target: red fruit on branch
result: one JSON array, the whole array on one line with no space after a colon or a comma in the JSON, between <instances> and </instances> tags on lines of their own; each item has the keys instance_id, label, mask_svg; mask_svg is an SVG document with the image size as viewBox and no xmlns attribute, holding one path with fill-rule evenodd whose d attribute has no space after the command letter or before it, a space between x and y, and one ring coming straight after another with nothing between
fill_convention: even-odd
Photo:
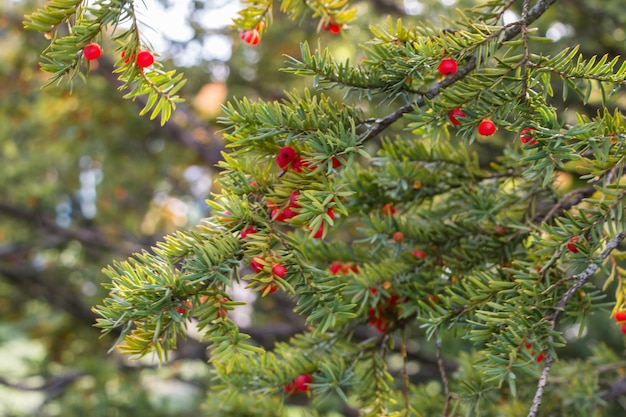
<instances>
[{"instance_id":1,"label":"red fruit on branch","mask_svg":"<svg viewBox=\"0 0 626 417\"><path fill-rule=\"evenodd\" d=\"M313 236L314 239L319 239L323 237L324 233L324 229L325 225L323 221L315 232Z\"/></svg>"},{"instance_id":2,"label":"red fruit on branch","mask_svg":"<svg viewBox=\"0 0 626 417\"><path fill-rule=\"evenodd\" d=\"M137 55L136 61L137 65L141 68L145 68L151 66L154 62L155 61L154 57L150 51L145 50L140 52Z\"/></svg>"},{"instance_id":3,"label":"red fruit on branch","mask_svg":"<svg viewBox=\"0 0 626 417\"><path fill-rule=\"evenodd\" d=\"M567 248L569 252L576 253L580 251L576 245L576 244L580 239L580 237L578 236L574 236L576 237L571 238L568 244L567 243Z\"/></svg>"},{"instance_id":4,"label":"red fruit on branch","mask_svg":"<svg viewBox=\"0 0 626 417\"><path fill-rule=\"evenodd\" d=\"M489 136L493 135L496 131L497 130L496 126L491 120L487 119L484 120L479 123L478 128L478 133L483 136Z\"/></svg>"},{"instance_id":5,"label":"red fruit on branch","mask_svg":"<svg viewBox=\"0 0 626 417\"><path fill-rule=\"evenodd\" d=\"M293 381L286 384L285 389L286 393L291 395L300 392L305 392L309 390L309 386L312 381L312 378L310 374L303 374L296 377Z\"/></svg>"},{"instance_id":6,"label":"red fruit on branch","mask_svg":"<svg viewBox=\"0 0 626 417\"><path fill-rule=\"evenodd\" d=\"M282 214L283 221L291 219L297 216L299 214L290 208L292 207L285 207L287 208L283 209Z\"/></svg>"},{"instance_id":7,"label":"red fruit on branch","mask_svg":"<svg viewBox=\"0 0 626 417\"><path fill-rule=\"evenodd\" d=\"M258 257L258 256L251 259L250 264L251 269L256 273L257 273L261 272L264 268L264 258L262 257Z\"/></svg>"},{"instance_id":8,"label":"red fruit on branch","mask_svg":"<svg viewBox=\"0 0 626 417\"><path fill-rule=\"evenodd\" d=\"M213 304L218 307L217 314L217 319L222 318L227 316L228 314L228 309L221 304L229 302L229 299L225 297L218 301Z\"/></svg>"},{"instance_id":9,"label":"red fruit on branch","mask_svg":"<svg viewBox=\"0 0 626 417\"><path fill-rule=\"evenodd\" d=\"M297 155L291 163L291 169L295 172L301 173L304 167L307 167L307 164L305 163L300 155Z\"/></svg>"},{"instance_id":10,"label":"red fruit on branch","mask_svg":"<svg viewBox=\"0 0 626 417\"><path fill-rule=\"evenodd\" d=\"M243 239L247 237L248 235L255 234L257 231L256 227L252 226L247 226L241 233L241 238Z\"/></svg>"},{"instance_id":11,"label":"red fruit on branch","mask_svg":"<svg viewBox=\"0 0 626 417\"><path fill-rule=\"evenodd\" d=\"M176 307L175 308L175 309L178 313L182 315L183 314L189 309L191 309L192 305L190 301L188 300L184 300L180 303L183 305Z\"/></svg>"},{"instance_id":12,"label":"red fruit on branch","mask_svg":"<svg viewBox=\"0 0 626 417\"><path fill-rule=\"evenodd\" d=\"M273 293L277 291L278 290L278 286L274 283L272 282L267 285L263 287L262 287L261 291L263 295L268 295Z\"/></svg>"},{"instance_id":13,"label":"red fruit on branch","mask_svg":"<svg viewBox=\"0 0 626 417\"><path fill-rule=\"evenodd\" d=\"M416 258L421 259L425 259L427 255L425 251L417 249L416 249L412 251L412 253Z\"/></svg>"},{"instance_id":14,"label":"red fruit on branch","mask_svg":"<svg viewBox=\"0 0 626 417\"><path fill-rule=\"evenodd\" d=\"M626 321L626 311L617 311L615 315L615 320L618 322Z\"/></svg>"},{"instance_id":15,"label":"red fruit on branch","mask_svg":"<svg viewBox=\"0 0 626 417\"><path fill-rule=\"evenodd\" d=\"M260 41L260 34L258 30L256 29L252 29L248 30L244 30L240 31L239 36L244 42L248 44L253 46L257 45Z\"/></svg>"},{"instance_id":16,"label":"red fruit on branch","mask_svg":"<svg viewBox=\"0 0 626 417\"><path fill-rule=\"evenodd\" d=\"M338 156L333 156L331 160L332 166L334 168L338 168L342 166L346 161L346 159L344 156L336 157Z\"/></svg>"},{"instance_id":17,"label":"red fruit on branch","mask_svg":"<svg viewBox=\"0 0 626 417\"><path fill-rule=\"evenodd\" d=\"M299 208L300 206L297 201L300 195L300 191L296 190L292 192L289 197L289 205L290 207Z\"/></svg>"},{"instance_id":18,"label":"red fruit on branch","mask_svg":"<svg viewBox=\"0 0 626 417\"><path fill-rule=\"evenodd\" d=\"M273 273L271 274L280 278L284 278L285 277L287 272L287 268L283 265L279 263L273 263L271 271Z\"/></svg>"},{"instance_id":19,"label":"red fruit on branch","mask_svg":"<svg viewBox=\"0 0 626 417\"><path fill-rule=\"evenodd\" d=\"M329 20L322 25L322 30L329 32L333 34L337 34L341 32L342 26L339 24L331 20Z\"/></svg>"},{"instance_id":20,"label":"red fruit on branch","mask_svg":"<svg viewBox=\"0 0 626 417\"><path fill-rule=\"evenodd\" d=\"M458 65L455 59L451 58L445 58L443 59L442 59L438 67L440 74L445 75L451 75L457 72L458 66Z\"/></svg>"},{"instance_id":21,"label":"red fruit on branch","mask_svg":"<svg viewBox=\"0 0 626 417\"><path fill-rule=\"evenodd\" d=\"M330 263L329 268L330 272L334 275L338 275L338 274L342 273L342 272L344 265L344 264L338 261L337 261Z\"/></svg>"},{"instance_id":22,"label":"red fruit on branch","mask_svg":"<svg viewBox=\"0 0 626 417\"><path fill-rule=\"evenodd\" d=\"M454 108L448 113L448 117L452 124L456 126L460 125L462 123L456 118L459 117L466 117L466 114L459 108Z\"/></svg>"},{"instance_id":23,"label":"red fruit on branch","mask_svg":"<svg viewBox=\"0 0 626 417\"><path fill-rule=\"evenodd\" d=\"M538 142L537 141L532 135L533 128L525 127L527 128L522 129L520 133L520 141L524 144L530 145L534 145Z\"/></svg>"},{"instance_id":24,"label":"red fruit on branch","mask_svg":"<svg viewBox=\"0 0 626 417\"><path fill-rule=\"evenodd\" d=\"M624 325L621 325L620 330L623 334L626 334L626 324L622 324Z\"/></svg>"},{"instance_id":25,"label":"red fruit on branch","mask_svg":"<svg viewBox=\"0 0 626 417\"><path fill-rule=\"evenodd\" d=\"M284 210L278 209L275 209L271 210L271 219L275 221L281 222L286 220L285 213L284 215Z\"/></svg>"},{"instance_id":26,"label":"red fruit on branch","mask_svg":"<svg viewBox=\"0 0 626 417\"><path fill-rule=\"evenodd\" d=\"M135 56L134 53L131 57L124 60L124 63L127 64L132 60L134 60ZM124 58L126 55L126 51L122 51L121 54L121 58Z\"/></svg>"},{"instance_id":27,"label":"red fruit on branch","mask_svg":"<svg viewBox=\"0 0 626 417\"><path fill-rule=\"evenodd\" d=\"M392 203L388 203L383 206L383 213L388 216L392 216L395 215L396 211L396 210L393 204Z\"/></svg>"},{"instance_id":28,"label":"red fruit on branch","mask_svg":"<svg viewBox=\"0 0 626 417\"><path fill-rule=\"evenodd\" d=\"M312 381L312 379L311 375L307 374L303 374L298 376L294 379L294 385L296 389L296 390L304 392L309 390L309 386Z\"/></svg>"},{"instance_id":29,"label":"red fruit on branch","mask_svg":"<svg viewBox=\"0 0 626 417\"><path fill-rule=\"evenodd\" d=\"M290 146L286 146L281 148L278 153L276 157L276 162L281 169L285 170L285 171L289 169L289 165L296 159L297 154L294 148Z\"/></svg>"},{"instance_id":30,"label":"red fruit on branch","mask_svg":"<svg viewBox=\"0 0 626 417\"><path fill-rule=\"evenodd\" d=\"M404 239L404 235L402 232L398 231L393 234L393 241L397 243L402 243Z\"/></svg>"},{"instance_id":31,"label":"red fruit on branch","mask_svg":"<svg viewBox=\"0 0 626 417\"><path fill-rule=\"evenodd\" d=\"M90 43L84 47L83 50L83 55L85 59L89 60L89 61L98 59L101 55L102 54L102 50L100 46L96 43Z\"/></svg>"}]
</instances>

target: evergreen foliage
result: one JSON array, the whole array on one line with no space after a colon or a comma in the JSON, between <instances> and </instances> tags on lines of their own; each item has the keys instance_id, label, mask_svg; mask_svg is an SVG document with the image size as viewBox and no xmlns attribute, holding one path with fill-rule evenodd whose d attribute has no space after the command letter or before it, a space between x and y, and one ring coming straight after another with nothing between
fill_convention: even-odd
<instances>
[{"instance_id":1,"label":"evergreen foliage","mask_svg":"<svg viewBox=\"0 0 626 417\"><path fill-rule=\"evenodd\" d=\"M626 119L615 103L626 80L626 64L616 57L585 57L574 47L548 57L540 51L546 39L533 34L533 25L557 0L523 1L520 20L504 25L502 15L516 2L492 0L462 11L443 28L422 21L417 27L398 20L371 29L372 39L360 47L363 58L357 65L334 58L329 50L302 45L300 58L290 58L286 73L313 77L316 90L295 91L276 101L236 99L226 106L221 120L228 149L221 164L220 191L208 202L213 214L194 230L173 234L150 250L105 268L110 296L94 309L103 332L121 331L118 348L135 357L154 353L164 362L188 326L196 326L211 343L211 366L215 377L208 403L208 415L285 415L286 388L298 375L311 374L310 396L319 411L330 398L367 416L482 415L602 415L603 398L591 363L559 361L559 351L568 343L563 332L575 324L583 328L592 313L626 310L621 243L626 236L624 172ZM82 73L80 49L110 26L135 19L131 2L97 2L87 9L82 2L54 0L28 19L27 27L43 31L62 22L70 23L69 35L54 34L50 48L44 52L43 68L55 74L53 80ZM308 326L304 332L269 349L256 343L233 322L227 313L241 303L231 296L232 285L243 282L261 297L272 297L272 286L287 294ZM131 91L126 97L149 94L146 111L166 122L184 80L173 72L142 71L120 59L116 69ZM282 2L280 9L295 19L308 16L344 24L356 15L345 1ZM409 342L423 336L432 343L440 376L436 383L411 380L406 367ZM499 158L484 163L472 149L480 122L491 119L507 142ZM562 85L562 99L574 92L583 106L594 96L601 97L601 108L593 117L582 113L567 121L555 106L554 85ZM237 28L270 30L272 2L249 2L234 23ZM446 369L441 347L461 343L471 348L459 358L460 367L453 373ZM132 56L142 47L135 23L113 38L131 46L119 48ZM558 186L559 172L572 171L585 185L565 194ZM457 73L443 77L436 71L440 60L451 56L460 64ZM287 146L298 155L285 169L278 166L275 158ZM616 281L616 303L606 303L603 298L611 282ZM398 373L390 370L390 359L398 352L404 365ZM456 127L447 116L458 107L465 113ZM616 359L596 346L596 357L607 363ZM354 266L338 273L330 268L335 261ZM393 125L403 129L399 135L382 136ZM339 102L330 92L343 88L346 96ZM561 380L571 382L564 399ZM273 270L278 263L287 269L284 275ZM532 140L521 143L524 128ZM256 232L242 236L251 225ZM293 216L280 217L288 209Z\"/></svg>"}]
</instances>

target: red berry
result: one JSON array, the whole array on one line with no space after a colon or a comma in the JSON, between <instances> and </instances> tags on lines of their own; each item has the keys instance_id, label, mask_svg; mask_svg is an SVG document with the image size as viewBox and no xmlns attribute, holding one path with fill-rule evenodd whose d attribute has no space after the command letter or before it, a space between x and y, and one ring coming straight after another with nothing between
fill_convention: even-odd
<instances>
[{"instance_id":1,"label":"red berry","mask_svg":"<svg viewBox=\"0 0 626 417\"><path fill-rule=\"evenodd\" d=\"M574 236L576 237L571 238L567 246L568 251L573 252L571 253L576 253L579 251L577 246L576 245L580 238L579 236Z\"/></svg>"},{"instance_id":2,"label":"red berry","mask_svg":"<svg viewBox=\"0 0 626 417\"><path fill-rule=\"evenodd\" d=\"M278 153L276 157L276 162L281 169L287 170L290 163L296 158L297 154L294 148L290 146L286 146L281 148Z\"/></svg>"},{"instance_id":3,"label":"red berry","mask_svg":"<svg viewBox=\"0 0 626 417\"><path fill-rule=\"evenodd\" d=\"M84 47L83 50L83 56L88 60L95 60L99 58L101 56L102 52L101 48L98 44L94 43L90 43Z\"/></svg>"},{"instance_id":4,"label":"red berry","mask_svg":"<svg viewBox=\"0 0 626 417\"><path fill-rule=\"evenodd\" d=\"M286 208L282 210L282 217L283 221L286 220L292 219L298 215L298 213L293 210L289 207L286 207Z\"/></svg>"},{"instance_id":5,"label":"red berry","mask_svg":"<svg viewBox=\"0 0 626 417\"><path fill-rule=\"evenodd\" d=\"M399 301L399 296L395 294L393 294L387 301L387 306L392 307L394 307L398 305L400 300Z\"/></svg>"},{"instance_id":6,"label":"red berry","mask_svg":"<svg viewBox=\"0 0 626 417\"><path fill-rule=\"evenodd\" d=\"M494 123L490 120L486 119L486 120L481 121L478 127L478 133L481 135L485 136L489 136L493 135L496 131L497 129Z\"/></svg>"},{"instance_id":7,"label":"red berry","mask_svg":"<svg viewBox=\"0 0 626 417\"><path fill-rule=\"evenodd\" d=\"M256 273L257 273L261 272L264 268L264 258L262 257L255 257L251 259L250 265L251 269Z\"/></svg>"},{"instance_id":8,"label":"red berry","mask_svg":"<svg viewBox=\"0 0 626 417\"><path fill-rule=\"evenodd\" d=\"M278 209L275 209L271 210L271 219L275 221L281 222L285 220L286 219L284 215L283 210Z\"/></svg>"},{"instance_id":9,"label":"red berry","mask_svg":"<svg viewBox=\"0 0 626 417\"><path fill-rule=\"evenodd\" d=\"M438 67L440 74L445 75L451 75L457 72L458 66L456 60L455 60L451 58L445 58L443 59L442 59Z\"/></svg>"},{"instance_id":10,"label":"red berry","mask_svg":"<svg viewBox=\"0 0 626 417\"><path fill-rule=\"evenodd\" d=\"M626 311L618 311L615 315L615 320L618 322L626 321Z\"/></svg>"},{"instance_id":11,"label":"red berry","mask_svg":"<svg viewBox=\"0 0 626 417\"><path fill-rule=\"evenodd\" d=\"M337 275L342 272L343 266L344 266L343 263L339 262L340 261L335 261L329 265L329 269L333 275Z\"/></svg>"},{"instance_id":12,"label":"red berry","mask_svg":"<svg viewBox=\"0 0 626 417\"><path fill-rule=\"evenodd\" d=\"M283 265L278 263L274 263L272 266L272 275L276 276L280 278L284 278L285 277L287 272L287 268Z\"/></svg>"},{"instance_id":13,"label":"red berry","mask_svg":"<svg viewBox=\"0 0 626 417\"><path fill-rule=\"evenodd\" d=\"M523 129L522 129L520 133L520 141L524 144L528 144L529 146L537 144L537 140L533 137L531 132L535 129L527 127Z\"/></svg>"},{"instance_id":14,"label":"red berry","mask_svg":"<svg viewBox=\"0 0 626 417\"><path fill-rule=\"evenodd\" d=\"M297 155L294 159L291 164L291 169L296 172L301 173L303 168L304 166L305 168L306 164L300 155Z\"/></svg>"},{"instance_id":15,"label":"red berry","mask_svg":"<svg viewBox=\"0 0 626 417\"><path fill-rule=\"evenodd\" d=\"M124 60L124 63L127 64L136 57L135 56L134 53L131 57ZM126 51L122 51L121 54L121 58L124 58L126 55Z\"/></svg>"},{"instance_id":16,"label":"red berry","mask_svg":"<svg viewBox=\"0 0 626 417\"><path fill-rule=\"evenodd\" d=\"M398 231L399 232L395 232L393 236L393 241L397 243L399 243L403 242L404 238L404 234L402 232Z\"/></svg>"},{"instance_id":17,"label":"red berry","mask_svg":"<svg viewBox=\"0 0 626 417\"><path fill-rule=\"evenodd\" d=\"M322 27L323 30L335 34L337 34L341 32L342 26L339 24L331 20L331 21L326 22Z\"/></svg>"},{"instance_id":18,"label":"red berry","mask_svg":"<svg viewBox=\"0 0 626 417\"><path fill-rule=\"evenodd\" d=\"M425 259L427 255L423 250L415 249L412 253L416 258L421 259Z\"/></svg>"},{"instance_id":19,"label":"red berry","mask_svg":"<svg viewBox=\"0 0 626 417\"><path fill-rule=\"evenodd\" d=\"M288 394L294 394L298 391L295 388L295 384L292 382L290 382L285 385L285 392Z\"/></svg>"},{"instance_id":20,"label":"red berry","mask_svg":"<svg viewBox=\"0 0 626 417\"><path fill-rule=\"evenodd\" d=\"M383 206L383 213L388 216L392 216L395 215L396 211L396 210L393 204L392 203L388 203Z\"/></svg>"},{"instance_id":21,"label":"red berry","mask_svg":"<svg viewBox=\"0 0 626 417\"><path fill-rule=\"evenodd\" d=\"M324 223L322 222L318 228L313 236L314 239L318 239L323 237L324 233Z\"/></svg>"},{"instance_id":22,"label":"red berry","mask_svg":"<svg viewBox=\"0 0 626 417\"><path fill-rule=\"evenodd\" d=\"M154 57L150 51L142 51L138 53L136 60L137 65L141 68L145 68L151 66L154 62Z\"/></svg>"},{"instance_id":23,"label":"red berry","mask_svg":"<svg viewBox=\"0 0 626 417\"><path fill-rule=\"evenodd\" d=\"M261 290L263 295L268 295L273 293L277 291L278 290L278 286L274 283L272 282L262 288Z\"/></svg>"},{"instance_id":24,"label":"red berry","mask_svg":"<svg viewBox=\"0 0 626 417\"><path fill-rule=\"evenodd\" d=\"M343 157L338 157L334 156L331 161L332 163L332 167L334 168L338 168L342 166L346 161L346 158L342 156Z\"/></svg>"},{"instance_id":25,"label":"red berry","mask_svg":"<svg viewBox=\"0 0 626 417\"><path fill-rule=\"evenodd\" d=\"M374 295L376 295L378 293L378 289L376 287L372 287L370 290L370 293Z\"/></svg>"},{"instance_id":26,"label":"red berry","mask_svg":"<svg viewBox=\"0 0 626 417\"><path fill-rule=\"evenodd\" d=\"M292 192L289 197L289 207L297 208L301 207L300 206L297 201L299 196L300 196L300 191L296 190Z\"/></svg>"},{"instance_id":27,"label":"red berry","mask_svg":"<svg viewBox=\"0 0 626 417\"><path fill-rule=\"evenodd\" d=\"M454 108L448 113L448 117L452 124L456 126L460 125L462 123L455 117L466 117L466 114L459 108Z\"/></svg>"},{"instance_id":28,"label":"red berry","mask_svg":"<svg viewBox=\"0 0 626 417\"><path fill-rule=\"evenodd\" d=\"M307 374L303 374L298 376L294 379L294 385L296 390L305 392L309 390L309 385L312 381L312 379L311 375Z\"/></svg>"},{"instance_id":29,"label":"red berry","mask_svg":"<svg viewBox=\"0 0 626 417\"><path fill-rule=\"evenodd\" d=\"M543 362L545 359L545 354L546 353L542 352L535 358L537 359L535 359L537 363Z\"/></svg>"},{"instance_id":30,"label":"red berry","mask_svg":"<svg viewBox=\"0 0 626 417\"><path fill-rule=\"evenodd\" d=\"M623 334L626 334L626 324L622 324L624 325L621 325L620 330Z\"/></svg>"},{"instance_id":31,"label":"red berry","mask_svg":"<svg viewBox=\"0 0 626 417\"><path fill-rule=\"evenodd\" d=\"M256 29L253 29L249 30L244 30L240 31L239 35L242 40L246 43L254 46L258 44L260 40L260 34L258 30Z\"/></svg>"},{"instance_id":32,"label":"red berry","mask_svg":"<svg viewBox=\"0 0 626 417\"><path fill-rule=\"evenodd\" d=\"M326 212L326 213L331 220L333 220L335 219L335 215L333 207L329 207Z\"/></svg>"},{"instance_id":33,"label":"red berry","mask_svg":"<svg viewBox=\"0 0 626 417\"><path fill-rule=\"evenodd\" d=\"M178 313L182 315L183 314L189 309L191 309L192 305L190 301L188 300L183 300L181 303L182 305L178 307L175 307L175 309Z\"/></svg>"},{"instance_id":34,"label":"red berry","mask_svg":"<svg viewBox=\"0 0 626 417\"><path fill-rule=\"evenodd\" d=\"M248 235L256 233L257 231L256 227L252 226L248 226L248 227L244 229L241 233L241 238L243 239L247 237Z\"/></svg>"}]
</instances>

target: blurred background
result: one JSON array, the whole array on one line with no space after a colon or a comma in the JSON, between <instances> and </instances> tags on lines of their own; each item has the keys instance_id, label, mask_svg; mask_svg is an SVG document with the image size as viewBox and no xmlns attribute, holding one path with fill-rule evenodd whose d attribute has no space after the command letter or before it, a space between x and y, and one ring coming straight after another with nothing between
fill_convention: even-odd
<instances>
[{"instance_id":1,"label":"blurred background","mask_svg":"<svg viewBox=\"0 0 626 417\"><path fill-rule=\"evenodd\" d=\"M177 66L189 81L180 94L187 99L165 127L138 115L143 104L122 99L115 76L111 74L115 46L101 39L105 56L92 66L85 83L80 79L41 89L48 76L39 70L39 54L48 43L42 34L22 30L23 16L46 2L26 0L0 0L0 416L198 416L210 378L205 347L192 330L169 365L161 367L149 359L134 361L109 351L116 335L101 338L91 308L105 297L101 269L112 261L148 248L165 234L192 226L208 213L205 201L218 188L215 181L222 144L216 119L222 106L231 96L280 100L285 90L312 86L312 80L278 72L289 56L299 57L300 40L330 48L337 58L359 61L358 45L369 38L368 26L400 17L406 22L436 21L459 8L482 2L446 0L377 0L353 2L359 6L358 18L339 34L318 31L318 21L292 22L276 11L273 23L256 48L243 43L228 25L240 6L235 0L145 1L140 17L146 25L143 34L166 67ZM563 0L539 22L539 33L554 40L545 50L560 50L566 45L582 42L582 53L617 56L626 50L626 17L621 0ZM237 298L250 301L251 307L238 312L237 321L260 343L269 345L302 330L302 321L291 312L289 302L273 296L260 303L244 291ZM583 356L601 339L616 351L623 351L623 337L606 320L569 346L574 355ZM476 145L484 160L489 161L511 137L504 131ZM427 369L432 357L415 346L413 369ZM561 107L567 119L580 104L573 97ZM385 110L363 102L372 115ZM514 11L504 18L516 19Z\"/></svg>"}]
</instances>

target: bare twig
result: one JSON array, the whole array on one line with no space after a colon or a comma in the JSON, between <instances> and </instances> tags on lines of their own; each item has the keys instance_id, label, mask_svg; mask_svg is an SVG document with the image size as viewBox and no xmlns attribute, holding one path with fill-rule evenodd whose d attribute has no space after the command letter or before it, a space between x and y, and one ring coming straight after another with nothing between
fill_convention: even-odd
<instances>
[{"instance_id":1,"label":"bare twig","mask_svg":"<svg viewBox=\"0 0 626 417\"><path fill-rule=\"evenodd\" d=\"M522 62L522 69L523 73L522 86L521 96L522 100L526 100L527 92L528 91L529 77L526 66L530 59L530 53L528 41L528 29L526 21L527 21L529 9L529 0L524 0L522 10L522 23L521 27L524 53L524 58Z\"/></svg>"},{"instance_id":2,"label":"bare twig","mask_svg":"<svg viewBox=\"0 0 626 417\"><path fill-rule=\"evenodd\" d=\"M127 255L142 249L143 245L136 244L129 242L120 243L111 241L99 230L95 228L65 227L59 226L55 220L45 213L38 212L22 207L9 204L4 202L0 202L0 212L17 220L25 222L31 225L37 225L47 230L56 236L66 239L78 241L87 246L95 247L109 250L120 254Z\"/></svg>"},{"instance_id":3,"label":"bare twig","mask_svg":"<svg viewBox=\"0 0 626 417\"><path fill-rule=\"evenodd\" d=\"M409 399L409 378L407 366L407 356L406 333L406 327L401 328L401 349L403 364L403 393L406 413L409 415L410 402Z\"/></svg>"},{"instance_id":4,"label":"bare twig","mask_svg":"<svg viewBox=\"0 0 626 417\"><path fill-rule=\"evenodd\" d=\"M611 386L608 392L603 395L602 398L605 401L610 401L615 399L621 396L626 394L626 377L622 377L617 381L613 384Z\"/></svg>"},{"instance_id":5,"label":"bare twig","mask_svg":"<svg viewBox=\"0 0 626 417\"><path fill-rule=\"evenodd\" d=\"M436 356L440 374L442 379L443 386L446 399L444 404L444 408L442 414L443 417L449 417L449 409L451 397L447 375L442 356L441 347L441 340L442 339L438 338L435 345L436 349Z\"/></svg>"}]
</instances>

